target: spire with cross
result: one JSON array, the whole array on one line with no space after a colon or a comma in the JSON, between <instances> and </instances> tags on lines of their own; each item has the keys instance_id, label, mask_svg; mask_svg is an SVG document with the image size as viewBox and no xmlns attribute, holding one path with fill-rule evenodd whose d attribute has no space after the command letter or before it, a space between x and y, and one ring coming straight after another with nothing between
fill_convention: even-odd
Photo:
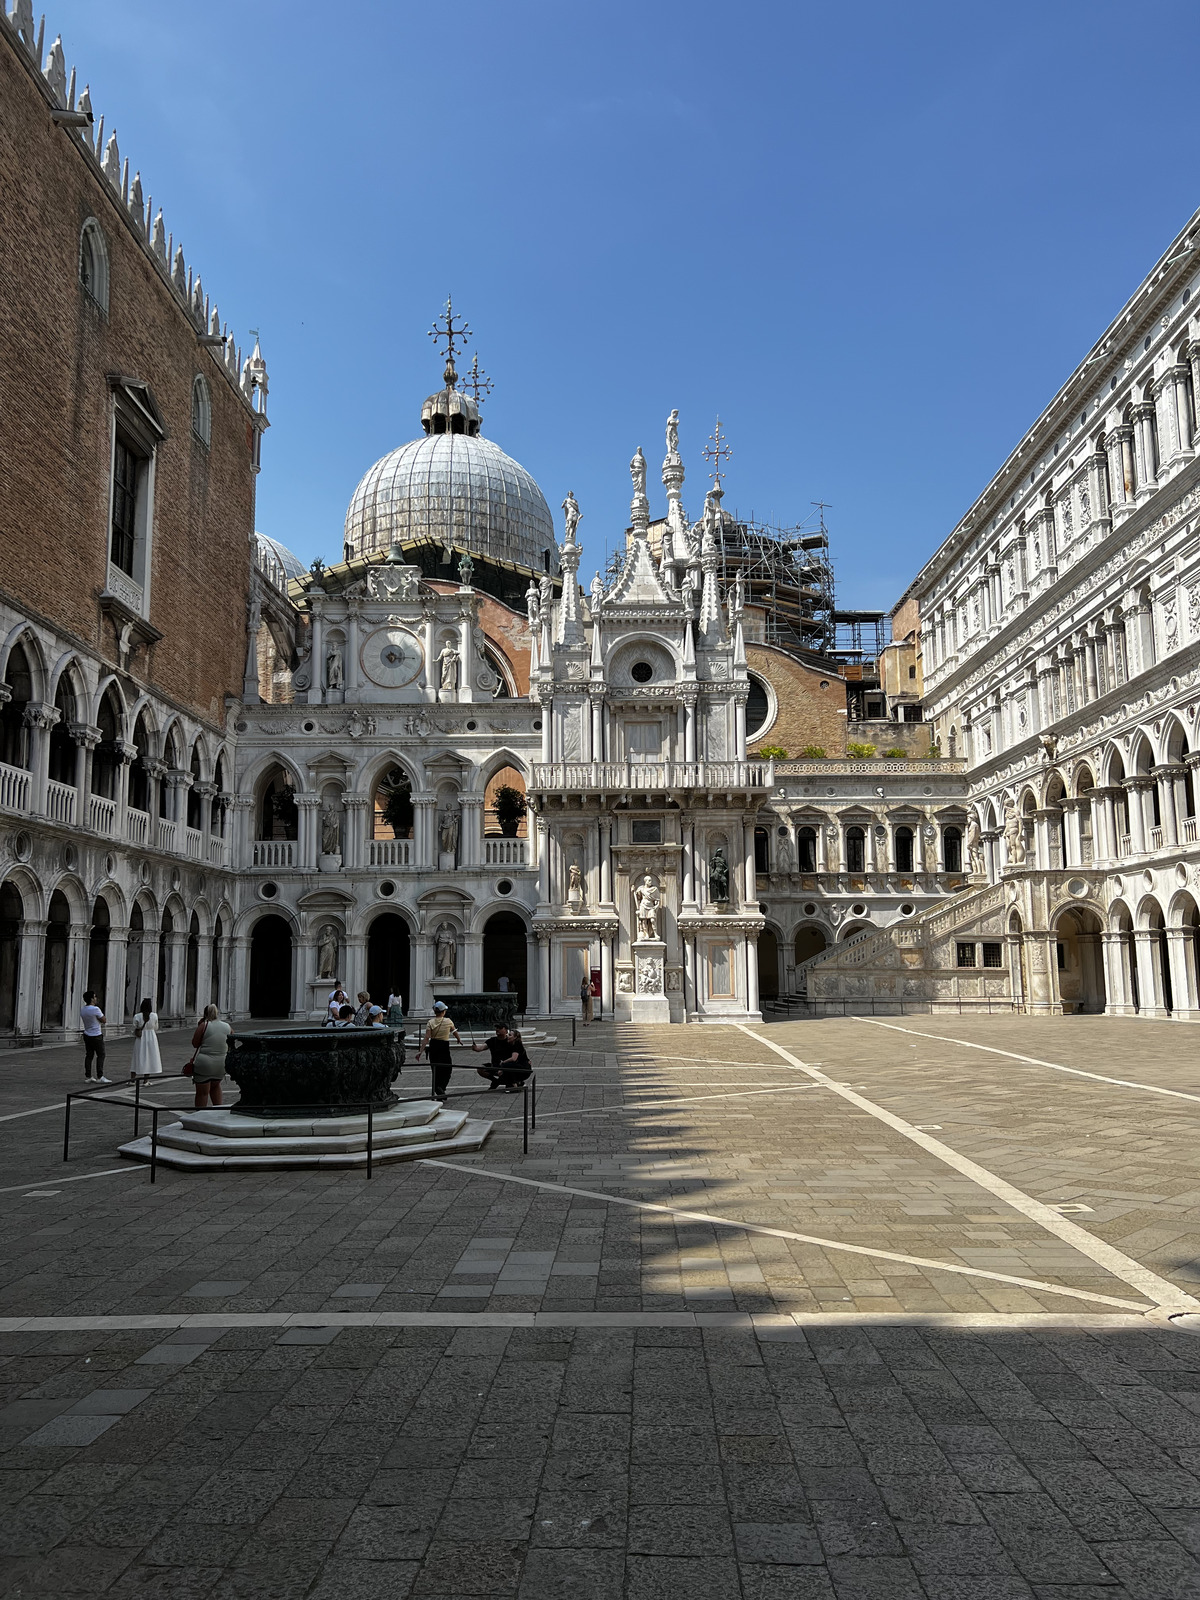
<instances>
[{"instance_id":1,"label":"spire with cross","mask_svg":"<svg viewBox=\"0 0 1200 1600\"><path fill-rule=\"evenodd\" d=\"M701 452L707 460L713 463L714 469L709 475L714 481L715 488L719 493L724 474L721 468L723 460L728 460L732 453L731 448L727 446L718 415L713 434L709 436L709 442Z\"/></svg>"},{"instance_id":2,"label":"spire with cross","mask_svg":"<svg viewBox=\"0 0 1200 1600\"><path fill-rule=\"evenodd\" d=\"M477 403L482 403L495 386L478 364L477 353L473 355L471 368L459 384L460 392L465 394L470 392Z\"/></svg>"},{"instance_id":3,"label":"spire with cross","mask_svg":"<svg viewBox=\"0 0 1200 1600\"><path fill-rule=\"evenodd\" d=\"M429 335L435 342L435 348L439 347L442 340L446 340L446 365L444 375L444 380L448 388L454 386L458 376L454 365L455 345L464 345L471 336L471 331L464 321L456 328L452 305L452 298L448 296L444 313L429 331Z\"/></svg>"}]
</instances>

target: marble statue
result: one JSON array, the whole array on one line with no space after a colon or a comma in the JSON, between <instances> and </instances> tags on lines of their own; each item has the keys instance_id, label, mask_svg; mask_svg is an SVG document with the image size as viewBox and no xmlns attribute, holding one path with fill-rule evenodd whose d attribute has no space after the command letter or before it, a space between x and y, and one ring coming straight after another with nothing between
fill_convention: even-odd
<instances>
[{"instance_id":1,"label":"marble statue","mask_svg":"<svg viewBox=\"0 0 1200 1600\"><path fill-rule=\"evenodd\" d=\"M712 853L709 864L709 896L712 901L725 904L729 899L729 867L727 855L723 846L718 846Z\"/></svg>"},{"instance_id":2,"label":"marble statue","mask_svg":"<svg viewBox=\"0 0 1200 1600\"><path fill-rule=\"evenodd\" d=\"M460 655L454 644L448 641L443 647L438 656L440 689L444 691L454 691L458 685L458 674Z\"/></svg>"},{"instance_id":3,"label":"marble statue","mask_svg":"<svg viewBox=\"0 0 1200 1600\"><path fill-rule=\"evenodd\" d=\"M1014 802L1009 796L1004 803L1004 836L1007 849L1007 857L1009 866L1019 866L1025 864L1026 848L1022 824Z\"/></svg>"},{"instance_id":4,"label":"marble statue","mask_svg":"<svg viewBox=\"0 0 1200 1600\"><path fill-rule=\"evenodd\" d=\"M328 923L320 928L317 938L318 964L318 978L323 979L335 979L337 975L338 951L338 939L336 927Z\"/></svg>"},{"instance_id":5,"label":"marble statue","mask_svg":"<svg viewBox=\"0 0 1200 1600\"><path fill-rule=\"evenodd\" d=\"M594 613L602 602L605 588L600 572L597 570L590 586L591 606Z\"/></svg>"},{"instance_id":6,"label":"marble statue","mask_svg":"<svg viewBox=\"0 0 1200 1600\"><path fill-rule=\"evenodd\" d=\"M981 828L977 817L972 813L967 826L966 841L970 874L974 876L983 876L985 869L985 863Z\"/></svg>"},{"instance_id":7,"label":"marble statue","mask_svg":"<svg viewBox=\"0 0 1200 1600\"><path fill-rule=\"evenodd\" d=\"M439 848L443 853L454 854L458 846L460 826L460 810L456 807L451 807L442 812L439 818Z\"/></svg>"},{"instance_id":8,"label":"marble statue","mask_svg":"<svg viewBox=\"0 0 1200 1600\"><path fill-rule=\"evenodd\" d=\"M435 938L436 974L439 978L451 978L456 975L457 943L453 928L444 923L438 930Z\"/></svg>"},{"instance_id":9,"label":"marble statue","mask_svg":"<svg viewBox=\"0 0 1200 1600\"><path fill-rule=\"evenodd\" d=\"M647 464L640 445L630 463L630 471L634 487L635 495L644 497L646 492Z\"/></svg>"},{"instance_id":10,"label":"marble statue","mask_svg":"<svg viewBox=\"0 0 1200 1600\"><path fill-rule=\"evenodd\" d=\"M779 872L786 874L791 872L793 861L793 850L790 835L779 836L776 851L776 857Z\"/></svg>"},{"instance_id":11,"label":"marble statue","mask_svg":"<svg viewBox=\"0 0 1200 1600\"><path fill-rule=\"evenodd\" d=\"M331 643L326 654L326 686L330 689L341 689L343 685L343 659L341 647L336 643Z\"/></svg>"},{"instance_id":12,"label":"marble statue","mask_svg":"<svg viewBox=\"0 0 1200 1600\"><path fill-rule=\"evenodd\" d=\"M326 855L338 855L341 851L341 818L338 809L331 803L327 802L322 806L321 819L321 837L322 853Z\"/></svg>"},{"instance_id":13,"label":"marble statue","mask_svg":"<svg viewBox=\"0 0 1200 1600\"><path fill-rule=\"evenodd\" d=\"M569 868L569 879L568 898L572 901L582 901L584 897L584 881L581 867L573 862Z\"/></svg>"},{"instance_id":14,"label":"marble statue","mask_svg":"<svg viewBox=\"0 0 1200 1600\"><path fill-rule=\"evenodd\" d=\"M678 455L678 418L679 414L677 409L673 409L668 417L666 427L666 448L668 455Z\"/></svg>"},{"instance_id":15,"label":"marble statue","mask_svg":"<svg viewBox=\"0 0 1200 1600\"><path fill-rule=\"evenodd\" d=\"M532 577L525 594L528 626L532 631L539 628L541 620L540 601L540 595L537 583Z\"/></svg>"},{"instance_id":16,"label":"marble statue","mask_svg":"<svg viewBox=\"0 0 1200 1600\"><path fill-rule=\"evenodd\" d=\"M654 940L658 938L658 918L661 905L661 894L653 877L648 873L634 891L635 912L638 930L638 940Z\"/></svg>"},{"instance_id":17,"label":"marble statue","mask_svg":"<svg viewBox=\"0 0 1200 1600\"><path fill-rule=\"evenodd\" d=\"M541 619L545 622L551 622L553 599L553 581L550 574L544 573L540 579L539 588L539 607Z\"/></svg>"},{"instance_id":18,"label":"marble statue","mask_svg":"<svg viewBox=\"0 0 1200 1600\"><path fill-rule=\"evenodd\" d=\"M579 507L572 491L569 491L562 505L565 519L565 543L572 544L576 542L576 529L581 515Z\"/></svg>"}]
</instances>

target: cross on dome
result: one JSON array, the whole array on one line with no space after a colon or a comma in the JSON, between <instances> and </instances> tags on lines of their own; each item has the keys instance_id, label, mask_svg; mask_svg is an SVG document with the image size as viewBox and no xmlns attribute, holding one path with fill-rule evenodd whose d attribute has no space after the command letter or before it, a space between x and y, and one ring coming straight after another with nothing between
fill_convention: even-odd
<instances>
[{"instance_id":1,"label":"cross on dome","mask_svg":"<svg viewBox=\"0 0 1200 1600\"><path fill-rule=\"evenodd\" d=\"M464 345L471 336L471 330L464 320L460 327L455 327L455 315L452 308L452 298L448 295L446 306L441 318L435 321L428 334L435 342L435 348L439 347L440 341L445 340L447 347L444 380L448 387L453 386L457 379L454 361L456 345Z\"/></svg>"}]
</instances>

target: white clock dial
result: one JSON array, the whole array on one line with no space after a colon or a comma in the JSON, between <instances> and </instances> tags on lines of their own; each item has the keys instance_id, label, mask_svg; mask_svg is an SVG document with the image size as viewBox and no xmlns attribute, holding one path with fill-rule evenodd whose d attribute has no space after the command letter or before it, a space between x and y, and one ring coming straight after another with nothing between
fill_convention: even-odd
<instances>
[{"instance_id":1,"label":"white clock dial","mask_svg":"<svg viewBox=\"0 0 1200 1600\"><path fill-rule=\"evenodd\" d=\"M390 627L377 630L368 636L361 647L361 660L364 673L376 685L387 688L399 688L411 683L419 674L423 665L423 650L420 641L414 634L403 628Z\"/></svg>"}]
</instances>

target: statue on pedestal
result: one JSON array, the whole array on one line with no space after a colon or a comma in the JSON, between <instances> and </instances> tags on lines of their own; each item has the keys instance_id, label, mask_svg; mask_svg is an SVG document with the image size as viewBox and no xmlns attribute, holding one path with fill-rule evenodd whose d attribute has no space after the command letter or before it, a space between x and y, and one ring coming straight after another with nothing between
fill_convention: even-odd
<instances>
[{"instance_id":1,"label":"statue on pedestal","mask_svg":"<svg viewBox=\"0 0 1200 1600\"><path fill-rule=\"evenodd\" d=\"M326 654L326 686L330 689L341 689L344 683L343 670L343 657L341 647L336 643L331 643Z\"/></svg>"},{"instance_id":2,"label":"statue on pedestal","mask_svg":"<svg viewBox=\"0 0 1200 1600\"><path fill-rule=\"evenodd\" d=\"M456 974L457 943L453 928L449 924L444 924L438 929L435 939L436 975L440 978L453 978Z\"/></svg>"},{"instance_id":3,"label":"statue on pedestal","mask_svg":"<svg viewBox=\"0 0 1200 1600\"><path fill-rule=\"evenodd\" d=\"M712 853L709 864L709 896L712 901L718 903L727 903L729 899L729 867L727 855L723 846L718 846Z\"/></svg>"},{"instance_id":4,"label":"statue on pedestal","mask_svg":"<svg viewBox=\"0 0 1200 1600\"><path fill-rule=\"evenodd\" d=\"M458 807L451 807L441 813L439 819L439 847L441 852L453 855L458 847L460 827L460 812Z\"/></svg>"},{"instance_id":5,"label":"statue on pedestal","mask_svg":"<svg viewBox=\"0 0 1200 1600\"><path fill-rule=\"evenodd\" d=\"M1004 834L1007 851L1007 859L1010 866L1023 866L1026 858L1026 849L1022 825L1014 803L1010 796L1004 803Z\"/></svg>"},{"instance_id":6,"label":"statue on pedestal","mask_svg":"<svg viewBox=\"0 0 1200 1600\"><path fill-rule=\"evenodd\" d=\"M981 829L977 818L973 813L968 822L966 840L970 873L974 876L982 876L985 871L985 862Z\"/></svg>"},{"instance_id":7,"label":"statue on pedestal","mask_svg":"<svg viewBox=\"0 0 1200 1600\"><path fill-rule=\"evenodd\" d=\"M564 542L569 545L576 543L576 530L581 514L579 506L571 490L567 495L562 505L565 521L565 531Z\"/></svg>"},{"instance_id":8,"label":"statue on pedestal","mask_svg":"<svg viewBox=\"0 0 1200 1600\"><path fill-rule=\"evenodd\" d=\"M658 918L661 905L661 894L653 877L647 873L639 885L635 886L634 895L635 913L638 931L637 940L656 940L658 936Z\"/></svg>"},{"instance_id":9,"label":"statue on pedestal","mask_svg":"<svg viewBox=\"0 0 1200 1600\"><path fill-rule=\"evenodd\" d=\"M322 837L322 853L326 855L337 855L341 853L341 817L337 808L331 803L325 803L322 808L321 819Z\"/></svg>"},{"instance_id":10,"label":"statue on pedestal","mask_svg":"<svg viewBox=\"0 0 1200 1600\"><path fill-rule=\"evenodd\" d=\"M319 931L317 938L318 962L318 978L323 979L335 979L337 975L338 951L338 938L336 928L331 924L326 923Z\"/></svg>"},{"instance_id":11,"label":"statue on pedestal","mask_svg":"<svg viewBox=\"0 0 1200 1600\"><path fill-rule=\"evenodd\" d=\"M454 691L458 685L459 652L453 643L448 641L443 647L437 658L439 665L439 683L441 691Z\"/></svg>"}]
</instances>

